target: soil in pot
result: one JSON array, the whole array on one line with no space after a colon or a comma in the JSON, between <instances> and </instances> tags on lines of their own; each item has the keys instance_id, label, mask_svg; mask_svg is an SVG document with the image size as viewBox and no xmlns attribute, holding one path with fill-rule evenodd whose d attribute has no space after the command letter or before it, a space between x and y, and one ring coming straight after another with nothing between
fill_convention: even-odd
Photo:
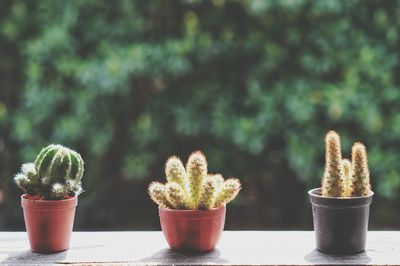
<instances>
[{"instance_id":1,"label":"soil in pot","mask_svg":"<svg viewBox=\"0 0 400 266\"><path fill-rule=\"evenodd\" d=\"M213 251L219 240L224 228L226 210L226 206L221 207L208 210L176 210L159 208L160 223L165 237L171 249L184 253L203 253Z\"/></svg>"},{"instance_id":2,"label":"soil in pot","mask_svg":"<svg viewBox=\"0 0 400 266\"><path fill-rule=\"evenodd\" d=\"M25 224L30 244L31 250L40 253L53 253L62 251L68 249L73 226L74 219L77 202L77 196L62 200L40 200L38 197L25 194L21 196L21 204L23 209Z\"/></svg>"},{"instance_id":3,"label":"soil in pot","mask_svg":"<svg viewBox=\"0 0 400 266\"><path fill-rule=\"evenodd\" d=\"M312 204L314 229L316 236L316 245L318 250L324 252L332 254L352 254L361 252L365 250L368 227L369 213L370 205L372 201L373 191L369 196L341 198L329 197L322 197L320 188L316 188L308 192L310 200Z\"/></svg>"}]
</instances>

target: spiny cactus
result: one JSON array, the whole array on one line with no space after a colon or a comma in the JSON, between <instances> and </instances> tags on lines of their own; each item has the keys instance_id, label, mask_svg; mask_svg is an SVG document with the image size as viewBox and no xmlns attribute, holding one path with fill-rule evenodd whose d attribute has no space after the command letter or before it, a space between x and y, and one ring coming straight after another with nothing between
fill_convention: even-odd
<instances>
[{"instance_id":1,"label":"spiny cactus","mask_svg":"<svg viewBox=\"0 0 400 266\"><path fill-rule=\"evenodd\" d=\"M352 193L353 189L352 185L351 168L351 164L350 160L346 159L343 159L342 162L343 175L342 178L344 181L344 191L343 196L348 197L350 197Z\"/></svg>"},{"instance_id":2,"label":"spiny cactus","mask_svg":"<svg viewBox=\"0 0 400 266\"><path fill-rule=\"evenodd\" d=\"M38 195L41 199L50 200L64 199L69 196L74 196L78 195L82 192L81 181L84 170L84 163L80 155L76 152L68 148L61 145L56 145L52 144L41 150L34 163L23 164L21 168L21 172L15 175L14 180L17 185L29 195Z\"/></svg>"},{"instance_id":3,"label":"spiny cactus","mask_svg":"<svg viewBox=\"0 0 400 266\"><path fill-rule=\"evenodd\" d=\"M202 189L199 201L198 208L201 209L211 209L214 205L215 197L217 190L217 180L214 179L213 176L207 176L203 182Z\"/></svg>"},{"instance_id":4,"label":"spiny cactus","mask_svg":"<svg viewBox=\"0 0 400 266\"><path fill-rule=\"evenodd\" d=\"M352 151L352 160L351 162L347 159L342 160L340 141L339 135L334 131L329 131L325 138L326 148L326 159L325 170L322 182L322 195L328 197L344 197L365 196L370 195L371 191L370 178L370 173L368 167L367 151L364 145L359 142L353 144Z\"/></svg>"},{"instance_id":5,"label":"spiny cactus","mask_svg":"<svg viewBox=\"0 0 400 266\"><path fill-rule=\"evenodd\" d=\"M239 192L241 188L241 185L238 179L232 178L225 180L220 191L217 196L215 202L215 206L217 207L228 203L234 199Z\"/></svg>"},{"instance_id":6,"label":"spiny cactus","mask_svg":"<svg viewBox=\"0 0 400 266\"><path fill-rule=\"evenodd\" d=\"M165 166L165 170L166 178L168 182L175 182L181 186L185 193L188 191L188 184L186 171L183 165L183 164L179 158L175 156L171 156L167 161Z\"/></svg>"},{"instance_id":7,"label":"spiny cactus","mask_svg":"<svg viewBox=\"0 0 400 266\"><path fill-rule=\"evenodd\" d=\"M216 188L216 193L218 193L221 189L224 182L224 179L222 175L220 174L211 174L213 175L209 175L209 177L215 180Z\"/></svg>"},{"instance_id":8,"label":"spiny cactus","mask_svg":"<svg viewBox=\"0 0 400 266\"><path fill-rule=\"evenodd\" d=\"M202 186L203 178L207 175L208 167L206 159L203 153L199 151L196 151L189 156L186 167L187 172L189 181L189 185L191 197L191 201L193 205L193 208L197 208L201 190Z\"/></svg>"},{"instance_id":9,"label":"spiny cactus","mask_svg":"<svg viewBox=\"0 0 400 266\"><path fill-rule=\"evenodd\" d=\"M185 193L181 186L177 183L173 182L169 182L165 185L166 191L166 196L169 202L174 208L175 209L185 209L189 207L188 201Z\"/></svg>"},{"instance_id":10,"label":"spiny cactus","mask_svg":"<svg viewBox=\"0 0 400 266\"><path fill-rule=\"evenodd\" d=\"M361 143L358 142L353 145L352 150L352 169L351 173L352 179L352 188L353 186L352 196L366 196L371 193L370 178L370 174L368 166L367 152L365 146Z\"/></svg>"},{"instance_id":11,"label":"spiny cactus","mask_svg":"<svg viewBox=\"0 0 400 266\"><path fill-rule=\"evenodd\" d=\"M323 178L322 183L322 195L328 197L339 197L343 195L344 191L344 182L342 178L343 173L342 170L342 159L340 139L339 135L334 131L329 131L326 136L325 141L326 148L325 159L325 169Z\"/></svg>"},{"instance_id":12,"label":"spiny cactus","mask_svg":"<svg viewBox=\"0 0 400 266\"><path fill-rule=\"evenodd\" d=\"M148 192L152 200L160 206L160 207L165 208L172 208L172 206L169 202L166 196L165 185L158 182L153 182L149 185Z\"/></svg>"},{"instance_id":13,"label":"spiny cactus","mask_svg":"<svg viewBox=\"0 0 400 266\"><path fill-rule=\"evenodd\" d=\"M239 180L235 179L228 179L225 182L221 174L207 174L207 162L205 156L199 151L191 154L186 165L186 171L179 158L173 156L168 159L165 168L166 178L168 182L164 185L158 182L152 182L149 186L148 191L152 200L162 208L179 209L211 209L225 204L229 202L239 193L241 186Z\"/></svg>"}]
</instances>

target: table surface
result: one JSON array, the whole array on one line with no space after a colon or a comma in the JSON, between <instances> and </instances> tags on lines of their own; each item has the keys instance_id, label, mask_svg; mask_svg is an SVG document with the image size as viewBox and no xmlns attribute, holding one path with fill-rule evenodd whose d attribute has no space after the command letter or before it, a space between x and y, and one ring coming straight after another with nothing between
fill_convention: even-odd
<instances>
[{"instance_id":1,"label":"table surface","mask_svg":"<svg viewBox=\"0 0 400 266\"><path fill-rule=\"evenodd\" d=\"M212 252L201 255L184 255L170 250L161 232L73 232L70 250L54 254L46 255L30 252L26 232L0 232L0 264L14 265L79 264L91 265L96 264L102 265L109 264L152 265L284 265L400 265L400 232L382 231L369 232L367 250L360 254L341 256L329 255L315 251L314 232L304 231L225 231L216 249Z\"/></svg>"}]
</instances>

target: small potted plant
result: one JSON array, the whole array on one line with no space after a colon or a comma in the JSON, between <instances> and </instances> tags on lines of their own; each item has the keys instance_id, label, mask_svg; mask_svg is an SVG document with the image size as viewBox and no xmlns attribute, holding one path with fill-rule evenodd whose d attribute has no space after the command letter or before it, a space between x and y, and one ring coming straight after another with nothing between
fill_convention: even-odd
<instances>
[{"instance_id":1,"label":"small potted plant","mask_svg":"<svg viewBox=\"0 0 400 266\"><path fill-rule=\"evenodd\" d=\"M76 152L66 147L59 145L50 145L41 150L34 163L27 163L22 165L21 172L15 175L14 180L17 185L26 193L21 196L21 203L23 210L25 224L30 244L31 250L40 253L52 253L62 251L69 248L69 243L74 221L75 211L77 204L77 196L82 192L81 181L84 170L84 163L80 155Z\"/></svg>"},{"instance_id":2,"label":"small potted plant","mask_svg":"<svg viewBox=\"0 0 400 266\"><path fill-rule=\"evenodd\" d=\"M325 169L321 188L312 189L308 193L312 204L314 228L316 236L316 243L317 249L323 252L334 254L349 254L361 252L365 250L367 232L368 230L369 210L373 195L370 184L370 174L368 166L367 153L365 146L359 142L353 144L352 149L351 163L348 159L342 159L340 137L334 130L327 133L325 140L326 150L325 159L326 157Z\"/></svg>"},{"instance_id":3,"label":"small potted plant","mask_svg":"<svg viewBox=\"0 0 400 266\"><path fill-rule=\"evenodd\" d=\"M212 251L215 247L219 239L224 227L226 210L226 204L234 199L241 189L241 185L238 179L230 178L226 180L219 174L208 174L206 157L199 151L191 154L187 162L186 170L180 159L174 156L169 158L166 163L165 170L166 178L168 182L165 185L158 182L152 182L149 186L148 191L152 200L159 205L159 213L162 230L171 249L181 252L190 253L200 253Z\"/></svg>"}]
</instances>

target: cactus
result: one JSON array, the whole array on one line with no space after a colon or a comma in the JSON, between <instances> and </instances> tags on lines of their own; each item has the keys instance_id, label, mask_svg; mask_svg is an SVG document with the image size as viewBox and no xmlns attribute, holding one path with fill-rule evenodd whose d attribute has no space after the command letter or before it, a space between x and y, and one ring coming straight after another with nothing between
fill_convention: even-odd
<instances>
[{"instance_id":1,"label":"cactus","mask_svg":"<svg viewBox=\"0 0 400 266\"><path fill-rule=\"evenodd\" d=\"M325 141L326 148L325 159L325 170L322 182L322 195L328 197L339 197L343 195L344 191L344 182L342 176L343 175L342 168L342 160L340 139L339 135L334 131L329 131L326 136Z\"/></svg>"},{"instance_id":2,"label":"cactus","mask_svg":"<svg viewBox=\"0 0 400 266\"><path fill-rule=\"evenodd\" d=\"M188 206L188 204L186 196L182 188L178 183L173 182L169 182L165 185L166 191L166 196L169 202L173 207L175 209L186 209Z\"/></svg>"},{"instance_id":3,"label":"cactus","mask_svg":"<svg viewBox=\"0 0 400 266\"><path fill-rule=\"evenodd\" d=\"M351 164L350 160L346 159L343 159L342 162L343 175L342 178L344 182L344 191L343 196L346 197L350 197L352 193L353 188L352 184L351 169Z\"/></svg>"},{"instance_id":4,"label":"cactus","mask_svg":"<svg viewBox=\"0 0 400 266\"><path fill-rule=\"evenodd\" d=\"M223 176L220 174L214 174L212 175L208 175L211 177L215 180L216 184L216 190L219 191L223 184L224 180Z\"/></svg>"},{"instance_id":5,"label":"cactus","mask_svg":"<svg viewBox=\"0 0 400 266\"><path fill-rule=\"evenodd\" d=\"M202 189L199 201L198 208L201 209L211 209L214 205L214 201L215 201L218 184L218 181L214 179L214 176L207 176L203 182Z\"/></svg>"},{"instance_id":6,"label":"cactus","mask_svg":"<svg viewBox=\"0 0 400 266\"><path fill-rule=\"evenodd\" d=\"M80 155L76 152L68 148L61 145L56 145L52 144L41 150L34 163L23 164L21 168L21 172L15 175L14 180L17 185L29 195L38 195L41 199L48 200L54 200L63 199L69 196L74 196L78 195L82 192L81 181L84 170L84 163Z\"/></svg>"},{"instance_id":7,"label":"cactus","mask_svg":"<svg viewBox=\"0 0 400 266\"><path fill-rule=\"evenodd\" d=\"M352 188L353 186L352 196L366 196L371 193L370 178L370 174L368 166L367 152L365 147L362 143L358 142L353 145L352 150L352 169L351 173L352 179Z\"/></svg>"},{"instance_id":8,"label":"cactus","mask_svg":"<svg viewBox=\"0 0 400 266\"><path fill-rule=\"evenodd\" d=\"M175 182L180 185L185 192L185 194L188 190L188 185L186 171L181 161L178 157L174 156L171 156L167 161L165 166L165 170L166 178L168 182Z\"/></svg>"},{"instance_id":9,"label":"cactus","mask_svg":"<svg viewBox=\"0 0 400 266\"><path fill-rule=\"evenodd\" d=\"M149 185L148 192L152 200L160 206L160 207L165 208L172 208L172 206L169 202L166 196L165 186L162 184L158 182L153 182Z\"/></svg>"},{"instance_id":10,"label":"cactus","mask_svg":"<svg viewBox=\"0 0 400 266\"><path fill-rule=\"evenodd\" d=\"M178 157L172 156L166 161L165 171L167 182L165 185L158 182L153 182L149 185L148 192L152 200L162 208L179 209L211 209L227 203L234 199L241 187L240 182L236 179L229 179L225 181L221 174L207 174L207 162L205 156L199 151L191 154L186 165L186 170Z\"/></svg>"},{"instance_id":11,"label":"cactus","mask_svg":"<svg viewBox=\"0 0 400 266\"><path fill-rule=\"evenodd\" d=\"M353 144L352 149L352 159L351 163L348 159L342 159L340 141L339 135L334 131L329 131L326 136L325 142L326 144L326 159L325 170L322 182L322 195L326 197L346 197L367 196L371 194L370 175L368 165L367 152L365 146L359 142Z\"/></svg>"},{"instance_id":12,"label":"cactus","mask_svg":"<svg viewBox=\"0 0 400 266\"><path fill-rule=\"evenodd\" d=\"M219 207L220 206L228 203L234 199L241 189L241 185L238 179L232 178L225 180L223 184L221 189L218 194L215 201L215 207Z\"/></svg>"},{"instance_id":13,"label":"cactus","mask_svg":"<svg viewBox=\"0 0 400 266\"><path fill-rule=\"evenodd\" d=\"M203 153L198 150L190 155L186 166L189 182L189 186L191 198L191 202L193 206L193 208L197 208L200 195L202 187L203 178L207 175L207 167L208 167L206 159Z\"/></svg>"}]
</instances>

